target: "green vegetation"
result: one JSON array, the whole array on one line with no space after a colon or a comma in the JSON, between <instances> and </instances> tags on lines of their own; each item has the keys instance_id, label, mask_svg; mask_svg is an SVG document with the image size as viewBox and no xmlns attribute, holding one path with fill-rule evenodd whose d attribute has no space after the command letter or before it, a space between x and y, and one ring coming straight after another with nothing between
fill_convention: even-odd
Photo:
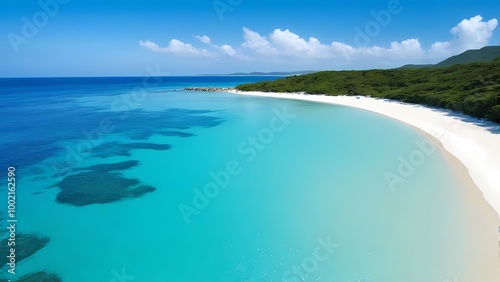
<instances>
[{"instance_id":1,"label":"green vegetation","mask_svg":"<svg viewBox=\"0 0 500 282\"><path fill-rule=\"evenodd\" d=\"M500 46L488 46L482 48L478 50L469 50L464 52L460 54L449 58L435 65L406 65L402 67L402 69L415 68L428 68L432 67L434 68L449 67L458 64L465 64L477 62L490 62L496 58L500 57Z\"/></svg>"},{"instance_id":2,"label":"green vegetation","mask_svg":"<svg viewBox=\"0 0 500 282\"><path fill-rule=\"evenodd\" d=\"M456 65L444 68L404 69L353 71L328 71L279 79L275 81L267 81L251 84L245 84L237 86L237 90L248 91L279 92L304 92L310 94L343 95L358 95L392 99L404 102L420 104L449 109L467 114L477 118L484 118L500 123L500 57L490 62L484 63L474 63L463 65Z\"/></svg>"},{"instance_id":3,"label":"green vegetation","mask_svg":"<svg viewBox=\"0 0 500 282\"><path fill-rule=\"evenodd\" d=\"M489 62L500 56L500 46L488 46L478 50L468 50L463 53L456 56L451 57L435 65L435 67L447 67L452 66L458 64L464 64L476 62Z\"/></svg>"},{"instance_id":4,"label":"green vegetation","mask_svg":"<svg viewBox=\"0 0 500 282\"><path fill-rule=\"evenodd\" d=\"M286 72L255 72L245 73L241 72L229 74L230 75L244 75L253 76L266 75L270 76L289 75L299 75L313 73L317 71L313 71L307 70L308 71L304 71Z\"/></svg>"}]
</instances>

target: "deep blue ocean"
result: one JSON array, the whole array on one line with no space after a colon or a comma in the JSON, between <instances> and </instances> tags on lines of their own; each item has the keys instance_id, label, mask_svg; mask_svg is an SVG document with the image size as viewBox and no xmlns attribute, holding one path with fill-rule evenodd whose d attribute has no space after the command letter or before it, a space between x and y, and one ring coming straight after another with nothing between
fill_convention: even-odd
<instances>
[{"instance_id":1,"label":"deep blue ocean","mask_svg":"<svg viewBox=\"0 0 500 282\"><path fill-rule=\"evenodd\" d=\"M469 187L462 183L444 155L432 142L409 126L377 114L352 108L301 101L245 96L222 92L202 92L184 91L185 87L205 86L230 87L243 83L277 79L279 77L197 76L191 77L34 78L0 78L0 164L1 222L2 278L13 281L27 275L24 281L44 281L41 277L51 277L52 281L138 281L333 281L392 282L405 281L500 281L500 276L490 276L495 267L485 254L492 250L480 243L496 238L495 230L483 217L482 213L466 199ZM10 235L9 224L7 173L9 167L15 168L16 188L16 255L15 274L9 273L7 239Z\"/></svg>"}]
</instances>

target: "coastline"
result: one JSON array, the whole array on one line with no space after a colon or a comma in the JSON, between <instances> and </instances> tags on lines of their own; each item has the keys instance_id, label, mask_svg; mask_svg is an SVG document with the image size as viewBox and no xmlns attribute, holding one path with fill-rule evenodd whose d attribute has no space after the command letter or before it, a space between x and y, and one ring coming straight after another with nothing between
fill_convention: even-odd
<instances>
[{"instance_id":1,"label":"coastline","mask_svg":"<svg viewBox=\"0 0 500 282\"><path fill-rule=\"evenodd\" d=\"M431 140L437 145L435 150L440 150L448 163L463 185L460 191L465 204L472 209L473 213L458 215L467 224L469 241L473 241L479 247L470 250L467 256L475 259L477 265L468 265L467 269L461 276L459 281L497 281L500 276L499 266L500 257L500 224L500 126L490 122L481 121L467 116L440 109L435 109L420 105L403 103L397 101L357 96L340 96L308 95L301 93L283 93L249 92L234 90L226 91L238 95L245 95L300 100L352 107L377 113L412 127ZM478 230L484 230L484 226L491 227L491 233L486 234Z\"/></svg>"},{"instance_id":2,"label":"coastline","mask_svg":"<svg viewBox=\"0 0 500 282\"><path fill-rule=\"evenodd\" d=\"M420 105L410 104L384 99L378 99L360 96L340 96L308 95L300 93L280 93L231 90L227 92L242 95L292 99L347 106L374 112L399 121L413 127L437 143L439 148L443 150L449 163L457 172L462 181L475 188L469 192L473 202L482 210L489 213L488 208L481 204L481 200L486 200L491 208L495 211L496 222L500 222L500 126L490 122L479 120L442 109L435 109Z\"/></svg>"}]
</instances>

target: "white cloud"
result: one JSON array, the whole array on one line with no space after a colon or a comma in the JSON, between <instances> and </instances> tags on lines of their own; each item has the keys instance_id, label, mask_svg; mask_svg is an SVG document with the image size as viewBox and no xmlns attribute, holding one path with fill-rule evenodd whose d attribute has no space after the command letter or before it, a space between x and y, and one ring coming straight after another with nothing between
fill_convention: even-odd
<instances>
[{"instance_id":1,"label":"white cloud","mask_svg":"<svg viewBox=\"0 0 500 282\"><path fill-rule=\"evenodd\" d=\"M267 38L248 28L243 27L243 38L242 49L236 49L227 44L219 45L213 44L209 36L194 36L198 41L211 47L211 51L193 46L175 39L171 40L168 46L163 48L150 41L140 41L140 45L156 52L162 52L182 56L193 56L211 58L219 58L227 57L242 60L258 59L268 62L280 59L284 62L291 63L296 62L298 66L309 64L314 61L319 66L344 66L348 68L355 68L359 66L374 66L387 67L410 63L427 63L436 62L469 49L480 48L487 45L498 24L496 18L485 22L481 16L476 16L469 19L465 19L450 30L453 36L452 40L433 43L428 50L424 49L418 39L412 38L400 41L391 42L388 47L373 46L369 47L357 47L341 42L323 43L315 37L311 37L307 40L289 30L275 29Z\"/></svg>"},{"instance_id":2,"label":"white cloud","mask_svg":"<svg viewBox=\"0 0 500 282\"><path fill-rule=\"evenodd\" d=\"M250 30L245 28L245 35L249 35L252 40L248 40L242 45L246 47L253 47L252 49L263 55L274 55L278 54L281 56L300 60L303 59L344 59L350 62L356 57L385 57L390 60L407 56L421 56L424 52L418 39L408 39L401 42L392 42L389 48L383 48L378 46L357 48L341 42L334 42L329 45L323 44L316 38L310 37L307 41L291 31L287 30L276 29L269 37L270 41Z\"/></svg>"},{"instance_id":3,"label":"white cloud","mask_svg":"<svg viewBox=\"0 0 500 282\"><path fill-rule=\"evenodd\" d=\"M301 53L310 51L310 47L306 41L297 35L293 33L288 30L283 31L280 29L276 29L270 36L271 39L274 46L278 47L279 49L287 54L291 54L296 55Z\"/></svg>"},{"instance_id":4,"label":"white cloud","mask_svg":"<svg viewBox=\"0 0 500 282\"><path fill-rule=\"evenodd\" d=\"M243 27L244 34L244 38L245 42L242 45L242 46L250 49L260 54L267 55L273 55L277 53L277 50L271 46L270 42L264 37L260 35L260 34L249 29L245 27Z\"/></svg>"},{"instance_id":5,"label":"white cloud","mask_svg":"<svg viewBox=\"0 0 500 282\"><path fill-rule=\"evenodd\" d=\"M162 52L163 50L163 48L159 47L156 43L149 41L142 41L142 39L139 43L140 46L145 47L156 52Z\"/></svg>"},{"instance_id":6,"label":"white cloud","mask_svg":"<svg viewBox=\"0 0 500 282\"><path fill-rule=\"evenodd\" d=\"M418 39L408 39L401 42L402 43L397 42L393 42L392 41L390 50L397 52L403 52L418 53L423 51L421 47L421 45Z\"/></svg>"},{"instance_id":7,"label":"white cloud","mask_svg":"<svg viewBox=\"0 0 500 282\"><path fill-rule=\"evenodd\" d=\"M197 35L193 37L197 39L201 42L205 44L209 44L209 45L211 44L211 40L210 37L209 37L205 35L201 36Z\"/></svg>"},{"instance_id":8,"label":"white cloud","mask_svg":"<svg viewBox=\"0 0 500 282\"><path fill-rule=\"evenodd\" d=\"M222 52L226 55L230 57L231 57L242 60L248 60L249 58L241 53L240 51L233 49L233 47L229 45L223 45L219 47Z\"/></svg>"},{"instance_id":9,"label":"white cloud","mask_svg":"<svg viewBox=\"0 0 500 282\"><path fill-rule=\"evenodd\" d=\"M431 46L430 51L432 53L443 56L447 56L457 54L470 49L478 49L487 45L492 36L498 24L498 22L495 18L488 21L483 21L483 18L479 15L476 16L469 19L462 20L457 26L453 27L450 31L454 38L447 42L436 42Z\"/></svg>"},{"instance_id":10,"label":"white cloud","mask_svg":"<svg viewBox=\"0 0 500 282\"><path fill-rule=\"evenodd\" d=\"M307 41L296 34L287 30L283 31L280 29L276 29L270 36L271 41L274 46L279 50L280 54L287 56L302 58L306 57L311 58L331 58L332 56L329 46L322 44L317 38L311 37Z\"/></svg>"},{"instance_id":11,"label":"white cloud","mask_svg":"<svg viewBox=\"0 0 500 282\"><path fill-rule=\"evenodd\" d=\"M224 52L230 56L234 56L236 55L236 51L229 45L222 45L221 48Z\"/></svg>"},{"instance_id":12,"label":"white cloud","mask_svg":"<svg viewBox=\"0 0 500 282\"><path fill-rule=\"evenodd\" d=\"M332 53L342 57L348 57L352 56L355 52L356 51L353 47L343 43L339 42L332 42L330 46Z\"/></svg>"},{"instance_id":13,"label":"white cloud","mask_svg":"<svg viewBox=\"0 0 500 282\"><path fill-rule=\"evenodd\" d=\"M157 44L153 42L149 41L139 41L139 45L149 49L156 52L161 52L176 55L192 57L202 57L213 58L217 56L205 49L193 47L191 44L185 43L181 41L176 39L172 39L166 47L161 47Z\"/></svg>"},{"instance_id":14,"label":"white cloud","mask_svg":"<svg viewBox=\"0 0 500 282\"><path fill-rule=\"evenodd\" d=\"M494 19L484 22L482 17L478 15L469 19L470 20L465 19L455 27L451 29L451 33L457 37L451 41L451 44L455 44L460 51L464 51L468 49L473 49L482 47L486 45L492 36L493 32L498 25L498 21Z\"/></svg>"},{"instance_id":15,"label":"white cloud","mask_svg":"<svg viewBox=\"0 0 500 282\"><path fill-rule=\"evenodd\" d=\"M440 57L442 56L446 56L450 51L451 43L449 42L437 42L433 44L432 44L429 52L435 54Z\"/></svg>"}]
</instances>

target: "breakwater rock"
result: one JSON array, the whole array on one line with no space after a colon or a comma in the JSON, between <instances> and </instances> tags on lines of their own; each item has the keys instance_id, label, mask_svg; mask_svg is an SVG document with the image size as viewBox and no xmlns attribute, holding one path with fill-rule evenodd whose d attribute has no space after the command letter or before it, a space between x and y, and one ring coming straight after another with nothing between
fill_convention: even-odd
<instances>
[{"instance_id":1,"label":"breakwater rock","mask_svg":"<svg viewBox=\"0 0 500 282\"><path fill-rule=\"evenodd\" d=\"M235 88L214 87L187 87L189 88L184 88L184 90L189 91L210 92L227 92L235 90Z\"/></svg>"}]
</instances>

